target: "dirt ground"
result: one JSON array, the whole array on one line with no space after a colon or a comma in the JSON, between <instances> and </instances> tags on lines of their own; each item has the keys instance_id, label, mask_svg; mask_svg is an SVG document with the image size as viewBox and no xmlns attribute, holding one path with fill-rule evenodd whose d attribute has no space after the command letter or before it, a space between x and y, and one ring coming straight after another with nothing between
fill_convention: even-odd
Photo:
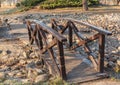
<instances>
[{"instance_id":1,"label":"dirt ground","mask_svg":"<svg viewBox=\"0 0 120 85\"><path fill-rule=\"evenodd\" d=\"M81 12L83 11L79 8L63 8L61 9L47 10L43 10L33 9L29 11L21 13L14 14L8 15L0 15L3 16L17 16L22 14L37 13L46 13L44 14L49 13L60 13L58 12L62 13L60 12L67 13L71 13L69 12L74 13ZM79 84L81 85L120 85L120 81L116 81L111 79L101 79L103 80L92 81L84 83ZM119 7L117 6L113 6L115 7L109 6L111 7L105 7L101 8L101 7L96 8L92 8L88 9L91 10L87 12L91 12L91 11L96 13L101 12L99 13L104 12L112 12L117 11L115 12L120 12L120 5ZM14 26L14 29L11 31L8 32L14 34L14 35L18 33L19 34L23 34L21 33L25 30L23 28L23 31L19 29L16 30ZM1 12L5 10L7 9L0 9L0 13ZM21 26L19 25L15 26L17 27ZM16 32L18 31L22 32L20 33ZM100 11L97 11L98 10Z\"/></svg>"}]
</instances>

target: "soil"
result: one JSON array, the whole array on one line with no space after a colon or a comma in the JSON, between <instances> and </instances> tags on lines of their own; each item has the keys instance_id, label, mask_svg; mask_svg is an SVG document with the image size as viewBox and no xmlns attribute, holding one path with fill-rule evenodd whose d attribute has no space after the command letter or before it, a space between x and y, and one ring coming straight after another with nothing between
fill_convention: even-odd
<instances>
[{"instance_id":1,"label":"soil","mask_svg":"<svg viewBox=\"0 0 120 85\"><path fill-rule=\"evenodd\" d=\"M12 30L7 29L9 28L4 27L0 27L0 44L4 45L2 46L6 45L7 40L6 42L3 42L1 43L2 40L7 39L19 38L24 40L28 37L27 35L27 31L25 27L26 26L22 24L22 21L15 20L13 19L15 21L12 21L12 25L11 26ZM46 12L48 14L58 14L62 12L63 15L67 13L68 14L74 14L80 12L78 13L83 13L82 10L81 11L78 7L77 9L73 8L68 8L64 9L66 8L62 9L48 10L39 10L39 11L38 13L38 9L33 9L29 11L21 13L14 14L8 15L1 15L1 17L10 17L15 18L21 16L27 15L29 14L33 14L40 13L44 15L45 14L46 16ZM81 85L120 85L120 80L117 81L111 78L112 79L101 79L103 80L92 81L79 84ZM97 14L100 13L113 12L117 12L115 13L119 12L120 8L120 7L106 7L100 8L100 7L95 9L91 8L90 9L91 11L85 12L85 14L90 13L91 13L91 12L96 14L97 12ZM120 37L119 33L116 37L116 35L112 37L117 38L115 37L119 38ZM99 10L99 12L97 11L96 13L96 10ZM120 42L120 39L119 41L116 43Z\"/></svg>"}]
</instances>

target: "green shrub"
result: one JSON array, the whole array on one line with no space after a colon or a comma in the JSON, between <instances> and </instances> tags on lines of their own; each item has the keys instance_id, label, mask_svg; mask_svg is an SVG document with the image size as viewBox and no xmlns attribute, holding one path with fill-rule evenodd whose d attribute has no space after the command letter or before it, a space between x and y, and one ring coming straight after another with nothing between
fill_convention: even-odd
<instances>
[{"instance_id":1,"label":"green shrub","mask_svg":"<svg viewBox=\"0 0 120 85\"><path fill-rule=\"evenodd\" d=\"M21 3L22 6L29 7L34 6L38 4L43 1L45 0L23 0Z\"/></svg>"},{"instance_id":2,"label":"green shrub","mask_svg":"<svg viewBox=\"0 0 120 85\"><path fill-rule=\"evenodd\" d=\"M82 5L82 0L46 0L40 4L40 8L45 9L52 9L56 8L69 7L81 7ZM94 5L98 4L98 0L89 0L88 3L88 5Z\"/></svg>"},{"instance_id":3,"label":"green shrub","mask_svg":"<svg viewBox=\"0 0 120 85\"><path fill-rule=\"evenodd\" d=\"M20 7L21 5L22 4L18 3L17 2L16 7Z\"/></svg>"}]
</instances>

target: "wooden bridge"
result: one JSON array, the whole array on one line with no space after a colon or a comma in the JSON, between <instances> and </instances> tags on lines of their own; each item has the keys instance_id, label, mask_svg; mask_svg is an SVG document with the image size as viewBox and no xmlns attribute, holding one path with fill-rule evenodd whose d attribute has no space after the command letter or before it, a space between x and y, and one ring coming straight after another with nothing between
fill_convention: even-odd
<instances>
[{"instance_id":1,"label":"wooden bridge","mask_svg":"<svg viewBox=\"0 0 120 85\"><path fill-rule=\"evenodd\" d=\"M40 58L42 58L44 62L45 65L49 68L49 72L55 76L61 76L62 79L74 83L78 82L82 82L100 78L106 77L106 73L104 73L104 58L105 40L105 36L107 35L111 35L111 32L110 32L99 27L94 26L90 24L73 19L67 18L61 19L63 18L60 19L52 19L51 22L51 27L48 26L42 22L37 20L26 20L27 29L28 29L29 40L30 44L33 44L35 40L35 43L39 50ZM97 55L95 55L91 49L90 45L94 43L99 43L97 44L99 45L94 48L98 48Z\"/></svg>"}]
</instances>

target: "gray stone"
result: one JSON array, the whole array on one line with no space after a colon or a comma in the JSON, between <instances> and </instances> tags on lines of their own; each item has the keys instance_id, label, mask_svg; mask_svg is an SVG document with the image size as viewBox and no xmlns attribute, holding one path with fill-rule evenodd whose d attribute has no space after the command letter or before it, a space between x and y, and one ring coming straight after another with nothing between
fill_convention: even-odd
<instances>
[{"instance_id":1,"label":"gray stone","mask_svg":"<svg viewBox=\"0 0 120 85\"><path fill-rule=\"evenodd\" d=\"M114 67L115 67L115 63L114 63L111 61L109 61L107 65L107 66L111 68Z\"/></svg>"},{"instance_id":2,"label":"gray stone","mask_svg":"<svg viewBox=\"0 0 120 85\"><path fill-rule=\"evenodd\" d=\"M35 68L35 62L31 61L33 62L28 63L26 66L26 68Z\"/></svg>"},{"instance_id":3,"label":"gray stone","mask_svg":"<svg viewBox=\"0 0 120 85\"><path fill-rule=\"evenodd\" d=\"M108 59L109 61L116 62L118 58L117 56L110 56Z\"/></svg>"},{"instance_id":4,"label":"gray stone","mask_svg":"<svg viewBox=\"0 0 120 85\"><path fill-rule=\"evenodd\" d=\"M35 80L35 83L42 82L44 82L48 80L49 78L48 74L43 74L38 76L37 76Z\"/></svg>"}]
</instances>

